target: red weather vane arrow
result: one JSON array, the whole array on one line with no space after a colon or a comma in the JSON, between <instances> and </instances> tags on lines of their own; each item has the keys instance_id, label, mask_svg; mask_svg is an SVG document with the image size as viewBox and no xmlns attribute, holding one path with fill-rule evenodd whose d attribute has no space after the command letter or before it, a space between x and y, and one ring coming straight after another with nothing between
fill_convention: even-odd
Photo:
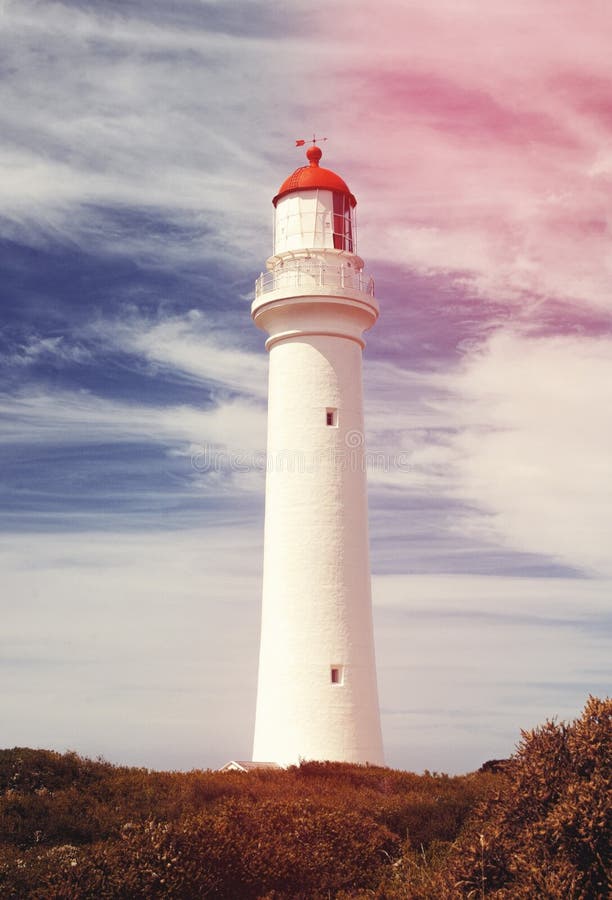
<instances>
[{"instance_id":1,"label":"red weather vane arrow","mask_svg":"<svg viewBox=\"0 0 612 900\"><path fill-rule=\"evenodd\" d=\"M305 145L307 143L311 143L314 145L319 142L319 143L327 140L327 137L317 138L313 133L313 137L311 140L297 139L295 142L296 147L300 147Z\"/></svg>"}]
</instances>

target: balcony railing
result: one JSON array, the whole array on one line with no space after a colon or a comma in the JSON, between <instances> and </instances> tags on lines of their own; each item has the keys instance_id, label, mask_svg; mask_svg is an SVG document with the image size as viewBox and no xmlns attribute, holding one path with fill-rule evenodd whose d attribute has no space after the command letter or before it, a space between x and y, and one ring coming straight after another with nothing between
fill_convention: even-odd
<instances>
[{"instance_id":1,"label":"balcony railing","mask_svg":"<svg viewBox=\"0 0 612 900\"><path fill-rule=\"evenodd\" d=\"M255 290L256 299L270 292L280 290L306 289L311 290L318 287L330 289L343 289L362 292L374 298L374 280L364 272L349 266L327 266L321 263L296 262L262 274L256 281Z\"/></svg>"}]
</instances>

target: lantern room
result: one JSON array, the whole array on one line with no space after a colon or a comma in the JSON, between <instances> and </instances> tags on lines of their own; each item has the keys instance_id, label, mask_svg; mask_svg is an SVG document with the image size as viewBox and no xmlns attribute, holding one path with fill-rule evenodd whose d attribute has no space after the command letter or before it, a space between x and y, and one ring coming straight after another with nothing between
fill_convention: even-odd
<instances>
[{"instance_id":1,"label":"lantern room","mask_svg":"<svg viewBox=\"0 0 612 900\"><path fill-rule=\"evenodd\" d=\"M298 168L281 186L273 201L275 208L274 255L303 250L332 249L356 254L355 235L355 214L356 200L342 178L332 171L321 167L319 163L323 153L318 146L308 148L307 155L309 165Z\"/></svg>"}]
</instances>

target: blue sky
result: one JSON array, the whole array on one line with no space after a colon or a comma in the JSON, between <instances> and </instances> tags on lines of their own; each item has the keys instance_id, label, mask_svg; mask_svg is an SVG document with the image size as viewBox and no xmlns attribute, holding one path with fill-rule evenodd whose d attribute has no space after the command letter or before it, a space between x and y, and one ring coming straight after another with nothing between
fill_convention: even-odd
<instances>
[{"instance_id":1,"label":"blue sky","mask_svg":"<svg viewBox=\"0 0 612 900\"><path fill-rule=\"evenodd\" d=\"M359 248L376 280L382 318L367 339L365 377L374 611L386 761L396 767L461 772L511 752L522 728L578 714L588 694L610 692L610 468L612 384L610 205L612 198L609 98L612 66L601 36L612 22L605 9L586 17L568 0L556 4L554 47L546 38L550 8L520 3L432 2L382 3L374 21L367 4L220 2L21 2L3 2L0 169L1 523L0 746L41 746L159 768L207 767L250 755L255 699L263 526L266 354L248 311L254 282L271 250L271 197L302 159L293 139L324 133L324 162L344 176L358 200Z\"/></svg>"}]
</instances>

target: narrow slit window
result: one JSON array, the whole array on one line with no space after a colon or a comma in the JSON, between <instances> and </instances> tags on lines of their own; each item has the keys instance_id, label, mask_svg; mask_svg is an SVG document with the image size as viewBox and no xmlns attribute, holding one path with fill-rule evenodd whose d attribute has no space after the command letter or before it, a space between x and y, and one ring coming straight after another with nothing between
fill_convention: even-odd
<instances>
[{"instance_id":1,"label":"narrow slit window","mask_svg":"<svg viewBox=\"0 0 612 900\"><path fill-rule=\"evenodd\" d=\"M326 425L332 427L337 426L337 410L333 408L327 408L326 413Z\"/></svg>"},{"instance_id":2,"label":"narrow slit window","mask_svg":"<svg viewBox=\"0 0 612 900\"><path fill-rule=\"evenodd\" d=\"M331 666L331 683L337 685L341 685L343 682L343 670L341 666Z\"/></svg>"}]
</instances>

